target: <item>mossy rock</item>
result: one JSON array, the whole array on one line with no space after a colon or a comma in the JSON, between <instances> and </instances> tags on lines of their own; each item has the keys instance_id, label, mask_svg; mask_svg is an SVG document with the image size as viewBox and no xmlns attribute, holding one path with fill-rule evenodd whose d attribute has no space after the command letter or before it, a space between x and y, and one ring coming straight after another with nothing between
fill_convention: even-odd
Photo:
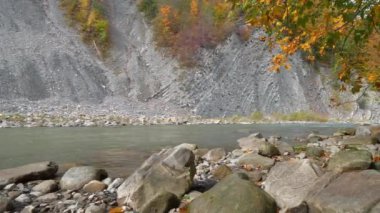
<instances>
[{"instance_id":1,"label":"mossy rock","mask_svg":"<svg viewBox=\"0 0 380 213\"><path fill-rule=\"evenodd\" d=\"M372 162L372 154L369 152L365 150L346 150L337 153L329 160L327 169L329 170L333 170L342 172L354 170L364 170L369 168Z\"/></svg>"}]
</instances>

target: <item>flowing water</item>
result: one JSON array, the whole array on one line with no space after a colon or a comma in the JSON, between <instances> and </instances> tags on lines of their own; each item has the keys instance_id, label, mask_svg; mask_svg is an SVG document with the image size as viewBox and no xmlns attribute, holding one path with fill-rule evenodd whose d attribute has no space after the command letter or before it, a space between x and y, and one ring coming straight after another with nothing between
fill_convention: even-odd
<instances>
[{"instance_id":1,"label":"flowing water","mask_svg":"<svg viewBox=\"0 0 380 213\"><path fill-rule=\"evenodd\" d=\"M290 143L294 143L294 138L306 136L312 132L329 135L338 130L353 126L348 124L253 124L251 125L198 125L176 126L139 126L104 128L105 127L81 128L22 128L0 129L0 169L7 168L29 163L48 160L58 162L63 168L74 164L98 166L107 170L111 176L127 176L141 164L153 152L158 151L162 148L183 143L194 143L203 148L224 147L227 151L238 147L236 140L255 132L260 132L265 136L280 136Z\"/></svg>"}]
</instances>

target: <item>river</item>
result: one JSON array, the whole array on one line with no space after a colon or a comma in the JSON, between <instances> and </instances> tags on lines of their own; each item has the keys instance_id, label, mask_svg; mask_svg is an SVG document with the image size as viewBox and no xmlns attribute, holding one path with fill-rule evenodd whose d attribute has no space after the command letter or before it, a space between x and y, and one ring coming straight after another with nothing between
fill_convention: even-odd
<instances>
[{"instance_id":1,"label":"river","mask_svg":"<svg viewBox=\"0 0 380 213\"><path fill-rule=\"evenodd\" d=\"M282 136L288 143L293 143L294 138L306 136L312 132L329 135L338 130L354 126L350 124L327 124L261 124L239 125L198 125L168 126L131 126L125 127L61 128L10 128L0 129L0 169L7 168L29 163L48 160L57 162L64 168L74 164L98 166L107 170L111 176L126 176L130 174L152 153L165 147L172 146L182 143L194 143L203 148L223 147L228 151L238 147L236 140L255 132L260 132L265 136Z\"/></svg>"}]
</instances>

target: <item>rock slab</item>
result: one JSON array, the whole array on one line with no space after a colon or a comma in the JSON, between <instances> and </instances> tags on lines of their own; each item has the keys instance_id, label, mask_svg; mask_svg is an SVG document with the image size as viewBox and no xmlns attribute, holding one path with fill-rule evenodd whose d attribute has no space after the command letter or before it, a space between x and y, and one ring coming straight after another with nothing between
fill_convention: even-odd
<instances>
[{"instance_id":1,"label":"rock slab","mask_svg":"<svg viewBox=\"0 0 380 213\"><path fill-rule=\"evenodd\" d=\"M47 161L45 162L35 163L9 169L0 170L0 188L2 188L8 184L13 183L27 182L29 181L36 180L40 180L53 178L58 170L58 166L56 163Z\"/></svg>"}]
</instances>

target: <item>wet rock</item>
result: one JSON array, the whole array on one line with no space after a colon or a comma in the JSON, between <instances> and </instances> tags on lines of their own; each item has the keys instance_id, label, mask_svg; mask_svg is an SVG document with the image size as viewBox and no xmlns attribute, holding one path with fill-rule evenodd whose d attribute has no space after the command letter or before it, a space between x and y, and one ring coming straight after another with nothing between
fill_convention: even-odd
<instances>
[{"instance_id":1,"label":"wet rock","mask_svg":"<svg viewBox=\"0 0 380 213\"><path fill-rule=\"evenodd\" d=\"M344 150L346 151L341 151L332 156L328 163L328 165L327 169L330 170L341 171L341 172L353 170L361 170L368 169L371 164L372 160L372 155L370 152L363 150Z\"/></svg>"},{"instance_id":2,"label":"wet rock","mask_svg":"<svg viewBox=\"0 0 380 213\"><path fill-rule=\"evenodd\" d=\"M7 193L8 197L11 199L13 199L21 195L23 193L19 191L11 191Z\"/></svg>"},{"instance_id":3,"label":"wet rock","mask_svg":"<svg viewBox=\"0 0 380 213\"><path fill-rule=\"evenodd\" d=\"M324 151L321 147L311 146L306 148L306 156L310 158L317 158L321 157L324 153Z\"/></svg>"},{"instance_id":4,"label":"wet rock","mask_svg":"<svg viewBox=\"0 0 380 213\"><path fill-rule=\"evenodd\" d=\"M169 192L175 194L178 198L184 195L190 188L195 173L194 156L192 150L180 146L171 149L163 150L159 153L154 154L142 164L142 166L126 179L122 185L118 188L117 193L119 204L126 204L130 206L135 210L140 210L142 206L155 197L164 192Z\"/></svg>"},{"instance_id":5,"label":"wet rock","mask_svg":"<svg viewBox=\"0 0 380 213\"><path fill-rule=\"evenodd\" d=\"M54 180L47 180L40 183L32 188L32 191L37 191L43 193L43 194L53 192L57 190L58 189L58 185L56 181Z\"/></svg>"},{"instance_id":6,"label":"wet rock","mask_svg":"<svg viewBox=\"0 0 380 213\"><path fill-rule=\"evenodd\" d=\"M242 155L238 160L237 162L239 166L249 165L253 167L254 168L268 169L272 167L274 164L274 160L270 158L262 156L257 154L252 153L249 153Z\"/></svg>"},{"instance_id":7,"label":"wet rock","mask_svg":"<svg viewBox=\"0 0 380 213\"><path fill-rule=\"evenodd\" d=\"M87 213L105 213L106 211L106 206L103 204L100 205L90 204L89 207L88 206L84 212Z\"/></svg>"},{"instance_id":8,"label":"wet rock","mask_svg":"<svg viewBox=\"0 0 380 213\"><path fill-rule=\"evenodd\" d=\"M11 201L10 199L5 197L1 195L0 196L0 212L9 211L11 208Z\"/></svg>"},{"instance_id":9,"label":"wet rock","mask_svg":"<svg viewBox=\"0 0 380 213\"><path fill-rule=\"evenodd\" d=\"M16 184L12 183L7 185L2 189L9 191L12 190L16 188Z\"/></svg>"},{"instance_id":10,"label":"wet rock","mask_svg":"<svg viewBox=\"0 0 380 213\"><path fill-rule=\"evenodd\" d=\"M259 151L258 149L259 154L264 156L271 157L277 155L281 154L280 153L278 149L273 145L267 142L264 143L262 143L259 147Z\"/></svg>"},{"instance_id":11,"label":"wet rock","mask_svg":"<svg viewBox=\"0 0 380 213\"><path fill-rule=\"evenodd\" d=\"M180 203L180 201L175 194L168 192L162 192L154 197L149 201L141 207L140 213L153 213L151 212L160 213L165 213L169 211L170 209L178 207Z\"/></svg>"},{"instance_id":12,"label":"wet rock","mask_svg":"<svg viewBox=\"0 0 380 213\"><path fill-rule=\"evenodd\" d=\"M318 166L312 163L308 158L304 160L292 160L284 162L278 162L270 171L267 178L264 183L264 190L270 194L276 201L280 208L292 208L297 206L301 204L304 199L313 185L322 174L322 172Z\"/></svg>"},{"instance_id":13,"label":"wet rock","mask_svg":"<svg viewBox=\"0 0 380 213\"><path fill-rule=\"evenodd\" d=\"M58 195L55 193L50 193L43 195L37 198L36 200L40 202L48 203L54 201L58 199Z\"/></svg>"},{"instance_id":14,"label":"wet rock","mask_svg":"<svg viewBox=\"0 0 380 213\"><path fill-rule=\"evenodd\" d=\"M249 181L246 175L239 173L235 173L225 178L208 191L195 199L188 205L188 213L197 213L206 211L209 213L229 213L233 212L246 213L250 213L253 211L259 213L273 213L277 211L276 203L267 193Z\"/></svg>"},{"instance_id":15,"label":"wet rock","mask_svg":"<svg viewBox=\"0 0 380 213\"><path fill-rule=\"evenodd\" d=\"M86 192L90 193L94 193L104 190L107 186L107 185L100 181L94 180L93 180L88 183L84 185L83 190Z\"/></svg>"},{"instance_id":16,"label":"wet rock","mask_svg":"<svg viewBox=\"0 0 380 213\"><path fill-rule=\"evenodd\" d=\"M224 158L226 154L225 150L221 148L214 148L216 149L212 149L207 152L207 153L202 157L208 161L212 162L216 162Z\"/></svg>"},{"instance_id":17,"label":"wet rock","mask_svg":"<svg viewBox=\"0 0 380 213\"><path fill-rule=\"evenodd\" d=\"M213 170L212 171L212 175L213 175L215 179L220 180L221 180L227 176L231 174L232 174L232 172L231 168L223 164L217 167Z\"/></svg>"},{"instance_id":18,"label":"wet rock","mask_svg":"<svg viewBox=\"0 0 380 213\"><path fill-rule=\"evenodd\" d=\"M109 185L113 182L113 179L109 177L107 178L106 178L103 180L101 181L108 186Z\"/></svg>"},{"instance_id":19,"label":"wet rock","mask_svg":"<svg viewBox=\"0 0 380 213\"><path fill-rule=\"evenodd\" d=\"M380 197L380 189L379 185L380 181L380 172L373 170L365 170L363 171L355 171L344 173L330 183L323 187L319 186L319 192L315 193L305 200L307 203L311 212L351 212L356 213L373 212L376 207L376 203L379 203Z\"/></svg>"},{"instance_id":20,"label":"wet rock","mask_svg":"<svg viewBox=\"0 0 380 213\"><path fill-rule=\"evenodd\" d=\"M369 136L371 135L371 131L370 126L359 126L356 128L355 135L355 136L360 137L365 136Z\"/></svg>"},{"instance_id":21,"label":"wet rock","mask_svg":"<svg viewBox=\"0 0 380 213\"><path fill-rule=\"evenodd\" d=\"M19 195L16 199L15 197L15 201L19 202L23 204L26 204L31 202L31 200L29 196L25 194L23 194Z\"/></svg>"},{"instance_id":22,"label":"wet rock","mask_svg":"<svg viewBox=\"0 0 380 213\"><path fill-rule=\"evenodd\" d=\"M259 133L255 133L253 134L252 134L247 137L241 138L237 140L237 141L239 145L243 151L246 150L246 151L248 150L256 152L258 152L259 148L262 144L266 142L266 139L261 137L263 136Z\"/></svg>"},{"instance_id":23,"label":"wet rock","mask_svg":"<svg viewBox=\"0 0 380 213\"><path fill-rule=\"evenodd\" d=\"M8 184L13 183L26 182L34 180L40 180L52 178L54 177L58 169L58 167L56 163L52 162L41 162L39 163L35 163L9 169L0 170L0 188L2 188Z\"/></svg>"},{"instance_id":24,"label":"wet rock","mask_svg":"<svg viewBox=\"0 0 380 213\"><path fill-rule=\"evenodd\" d=\"M101 180L107 177L107 173L105 170L96 168L91 166L85 166L81 167L74 167L69 169L63 176L60 181L60 185L61 189L68 190L76 190L81 189L84 185L92 180Z\"/></svg>"}]
</instances>

